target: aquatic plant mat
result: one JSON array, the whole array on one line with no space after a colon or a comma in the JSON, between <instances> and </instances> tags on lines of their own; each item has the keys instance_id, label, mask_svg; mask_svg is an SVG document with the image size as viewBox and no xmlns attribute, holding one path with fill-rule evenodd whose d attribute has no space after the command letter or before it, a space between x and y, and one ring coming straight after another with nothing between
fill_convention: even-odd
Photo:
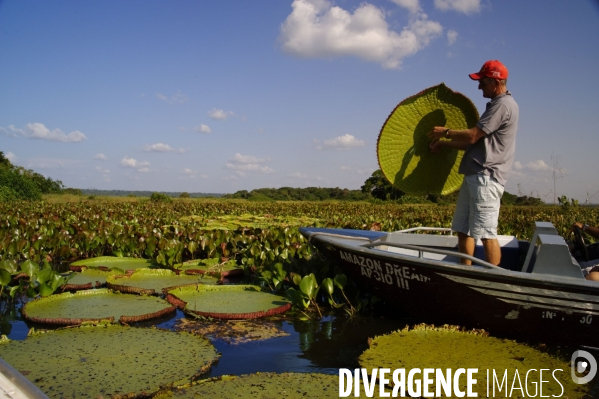
<instances>
[{"instance_id":1,"label":"aquatic plant mat","mask_svg":"<svg viewBox=\"0 0 599 399\"><path fill-rule=\"evenodd\" d=\"M289 334L281 329L276 323L263 320L216 320L212 321L192 320L184 318L177 321L174 327L176 331L187 331L193 333L200 334L209 338L223 341L233 345L241 344L254 341L261 341L276 337L289 336Z\"/></svg>"},{"instance_id":2,"label":"aquatic plant mat","mask_svg":"<svg viewBox=\"0 0 599 399\"><path fill-rule=\"evenodd\" d=\"M163 269L138 269L129 275L111 276L107 278L107 287L113 290L123 293L148 294L146 295L161 294L163 289L182 285L202 283L203 284L217 284L218 279L210 276L178 275L174 271Z\"/></svg>"},{"instance_id":3,"label":"aquatic plant mat","mask_svg":"<svg viewBox=\"0 0 599 399\"><path fill-rule=\"evenodd\" d=\"M270 214L266 214L261 216L250 214L243 214L241 215L216 215L208 217L193 215L180 218L181 221L194 221L203 225L206 229L217 230L234 230L246 228L262 228L311 226L319 221L319 219L303 216L278 216Z\"/></svg>"},{"instance_id":4,"label":"aquatic plant mat","mask_svg":"<svg viewBox=\"0 0 599 399\"><path fill-rule=\"evenodd\" d=\"M81 267L91 267L104 269L106 270L116 268L121 269L125 271L130 270L135 270L141 268L160 268L160 265L151 260L139 258L108 256L101 256L72 262L69 266L72 270L78 271Z\"/></svg>"},{"instance_id":5,"label":"aquatic plant mat","mask_svg":"<svg viewBox=\"0 0 599 399\"><path fill-rule=\"evenodd\" d=\"M251 319L283 313L291 308L292 304L286 297L262 291L259 287L250 285L211 286L198 284L194 286L179 287L168 291L167 300L187 312L193 314L208 317L226 319Z\"/></svg>"},{"instance_id":6,"label":"aquatic plant mat","mask_svg":"<svg viewBox=\"0 0 599 399\"><path fill-rule=\"evenodd\" d=\"M539 369L550 369L543 374L543 395L573 399L584 398L587 387L573 383L570 374L570 366L568 360L563 360L529 346L512 341L491 337L482 330L465 331L455 326L434 327L425 325L419 325L410 330L408 328L369 340L370 347L359 358L360 367L370 369L375 368L406 369L406 374L412 369L451 369L453 373L458 369L474 368L479 370L473 377L477 380L473 392L478 392L478 397L487 397L487 369L489 373L489 387L493 387L494 371L499 383L507 376L500 393L498 383L495 384L495 397L525 398L534 397L535 388L538 394L540 376ZM462 376L459 380L460 390L466 392L466 377ZM435 374L432 374L431 392L435 392ZM558 369L555 376L559 382L552 376L552 372ZM529 374L527 380L527 371L537 369Z\"/></svg>"},{"instance_id":7,"label":"aquatic plant mat","mask_svg":"<svg viewBox=\"0 0 599 399\"><path fill-rule=\"evenodd\" d=\"M249 399L292 398L302 399L339 398L339 375L332 375L316 373L256 373L242 376L226 376L199 381L196 385L177 391L170 392L166 394L156 396L155 399L178 398L245 398ZM361 397L366 397L363 391Z\"/></svg>"},{"instance_id":8,"label":"aquatic plant mat","mask_svg":"<svg viewBox=\"0 0 599 399\"><path fill-rule=\"evenodd\" d=\"M210 342L204 338L184 332L179 333L151 328L137 328L114 325L103 325L61 329L53 331L37 332L21 341L4 341L0 346L0 356L30 380L51 398L107 398L112 395L132 397L156 393L160 388L181 385L206 372L217 359L217 352Z\"/></svg>"},{"instance_id":9,"label":"aquatic plant mat","mask_svg":"<svg viewBox=\"0 0 599 399\"><path fill-rule=\"evenodd\" d=\"M407 194L420 195L430 194L439 195L449 194L459 188L464 177L457 172L463 152L444 146L438 153L432 153L429 149L430 141L426 134L436 126L445 126L452 129L466 129L474 127L479 118L477 109L467 97L450 89L442 83L421 92L400 102L388 118L382 128L377 143L377 154L380 167L384 175L393 185Z\"/></svg>"},{"instance_id":10,"label":"aquatic plant mat","mask_svg":"<svg viewBox=\"0 0 599 399\"><path fill-rule=\"evenodd\" d=\"M104 320L119 321L123 323L130 323L159 317L176 311L176 308L160 298L155 297L115 293L107 289L79 291L74 293L64 293L34 300L25 304L22 311L24 318L32 322L60 325L76 325L86 321L95 321Z\"/></svg>"}]
</instances>

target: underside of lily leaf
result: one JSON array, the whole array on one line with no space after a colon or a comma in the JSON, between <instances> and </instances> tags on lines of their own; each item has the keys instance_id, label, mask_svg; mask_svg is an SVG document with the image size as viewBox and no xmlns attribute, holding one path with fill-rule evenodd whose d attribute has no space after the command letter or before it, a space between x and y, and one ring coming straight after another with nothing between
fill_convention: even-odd
<instances>
[{"instance_id":1,"label":"underside of lily leaf","mask_svg":"<svg viewBox=\"0 0 599 399\"><path fill-rule=\"evenodd\" d=\"M258 286L248 285L223 285L215 286L200 284L176 288L168 291L166 298L170 303L189 313L202 316L223 319L247 319L263 317L283 313L290 309L293 304L285 297L263 291Z\"/></svg>"},{"instance_id":2,"label":"underside of lily leaf","mask_svg":"<svg viewBox=\"0 0 599 399\"><path fill-rule=\"evenodd\" d=\"M380 167L384 175L393 185L407 194L420 195L430 194L439 195L449 194L459 188L464 177L457 172L463 152L445 147L438 153L431 153L427 133L435 126L445 126L452 129L466 129L474 127L479 118L478 111L470 99L463 95L453 91L442 83L425 90L400 102L385 122L378 137L377 154Z\"/></svg>"},{"instance_id":3,"label":"underside of lily leaf","mask_svg":"<svg viewBox=\"0 0 599 399\"><path fill-rule=\"evenodd\" d=\"M59 325L78 325L84 322L105 320L114 321L119 321L126 324L160 317L175 312L176 308L164 300L156 297L122 294L116 293L106 289L80 291L73 293L64 293L37 299L25 304L22 310L23 317L31 322Z\"/></svg>"},{"instance_id":4,"label":"underside of lily leaf","mask_svg":"<svg viewBox=\"0 0 599 399\"><path fill-rule=\"evenodd\" d=\"M167 288L198 283L207 284L218 284L218 279L209 276L179 275L174 271L163 269L137 269L132 274L126 275L111 276L107 278L107 287L113 290L123 293L151 295L161 294L164 289Z\"/></svg>"},{"instance_id":5,"label":"underside of lily leaf","mask_svg":"<svg viewBox=\"0 0 599 399\"><path fill-rule=\"evenodd\" d=\"M174 268L185 272L185 274L194 275L202 274L213 275L217 275L223 277L241 275L244 273L243 268L237 264L237 262L233 259L222 262L217 258L208 258L210 259L194 260L187 261L183 263L175 265Z\"/></svg>"},{"instance_id":6,"label":"underside of lily leaf","mask_svg":"<svg viewBox=\"0 0 599 399\"><path fill-rule=\"evenodd\" d=\"M77 261L70 264L69 267L75 271L80 271L82 267L93 267L102 270L109 270L115 268L121 269L126 271L129 270L135 270L141 268L160 268L160 265L151 260L147 259L127 257L105 256L101 256Z\"/></svg>"},{"instance_id":7,"label":"underside of lily leaf","mask_svg":"<svg viewBox=\"0 0 599 399\"><path fill-rule=\"evenodd\" d=\"M36 333L21 341L10 341L0 344L0 356L30 380L51 398L129 398L146 397L163 389L185 383L206 373L218 358L217 352L211 343L204 338L184 332L180 333L151 328L137 328L114 325L86 326Z\"/></svg>"},{"instance_id":8,"label":"underside of lily leaf","mask_svg":"<svg viewBox=\"0 0 599 399\"><path fill-rule=\"evenodd\" d=\"M370 369L375 368L406 369L406 374L412 369L450 369L454 371L460 369L479 369L473 376L478 382L473 386L479 397L486 396L487 382L487 370L489 370L490 386L493 382L493 371L500 381L506 372L510 387L514 384L522 389L512 390L511 398L524 398L523 392L534 392L539 380L538 369L560 370L555 375L559 382L548 371L543 377L543 394L557 397L584 398L586 387L573 383L570 374L570 366L568 362L529 346L512 341L491 337L482 330L465 331L456 326L433 327L422 324L410 329L401 330L369 340L370 347L358 358L361 367ZM467 382L466 378L459 378L460 390L466 391ZM526 373L533 368L537 370L536 378L526 378ZM433 374L433 383L430 390L435 391L435 379Z\"/></svg>"}]
</instances>

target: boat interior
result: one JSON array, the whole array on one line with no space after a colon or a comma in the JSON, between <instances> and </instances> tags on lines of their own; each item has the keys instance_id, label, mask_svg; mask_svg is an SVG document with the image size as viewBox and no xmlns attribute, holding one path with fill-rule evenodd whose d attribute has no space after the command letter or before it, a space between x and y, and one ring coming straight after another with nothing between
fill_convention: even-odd
<instances>
[{"instance_id":1,"label":"boat interior","mask_svg":"<svg viewBox=\"0 0 599 399\"><path fill-rule=\"evenodd\" d=\"M498 236L502 255L499 267L509 270L537 274L584 279L580 266L577 261L571 254L567 243L558 233L552 223L546 222L536 222L532 241L520 241L514 236ZM410 229L389 233L373 243L363 245L376 249L421 258L455 263L459 263L461 258L458 254L458 236L452 234L451 229L423 228ZM498 267L485 262L484 250L482 240L477 240L473 262L475 266L490 268ZM442 234L417 234L425 232L438 232Z\"/></svg>"}]
</instances>

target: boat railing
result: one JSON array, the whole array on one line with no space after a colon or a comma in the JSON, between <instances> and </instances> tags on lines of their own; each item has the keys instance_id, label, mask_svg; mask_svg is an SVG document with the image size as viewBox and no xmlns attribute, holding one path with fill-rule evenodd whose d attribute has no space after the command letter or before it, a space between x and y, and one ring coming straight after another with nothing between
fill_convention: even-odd
<instances>
[{"instance_id":1,"label":"boat railing","mask_svg":"<svg viewBox=\"0 0 599 399\"><path fill-rule=\"evenodd\" d=\"M447 232L451 233L448 235L452 235L453 230L450 228L430 227L426 227L423 226L419 227L415 227L407 229L396 231L393 233L408 233L420 231L432 231Z\"/></svg>"},{"instance_id":2,"label":"boat railing","mask_svg":"<svg viewBox=\"0 0 599 399\"><path fill-rule=\"evenodd\" d=\"M424 258L424 252L449 256L458 257L469 260L478 265L491 269L495 269L506 270L498 266L490 263L470 255L459 253L455 251L419 246L408 244L404 244L381 241L376 241L363 244L360 246L368 248L374 248L380 246L394 247L396 248L413 250L419 252L419 258Z\"/></svg>"}]
</instances>

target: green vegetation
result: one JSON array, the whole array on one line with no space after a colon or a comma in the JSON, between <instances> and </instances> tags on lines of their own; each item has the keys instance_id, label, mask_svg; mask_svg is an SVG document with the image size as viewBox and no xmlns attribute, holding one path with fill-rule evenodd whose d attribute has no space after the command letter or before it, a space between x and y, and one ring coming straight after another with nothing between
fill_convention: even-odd
<instances>
[{"instance_id":1,"label":"green vegetation","mask_svg":"<svg viewBox=\"0 0 599 399\"><path fill-rule=\"evenodd\" d=\"M256 189L249 192L245 190L238 191L234 194L224 195L224 198L246 199L252 201L325 201L329 200L350 201L354 201L367 200L369 197L363 191L334 188L325 188L317 187L299 188L283 187L278 189L270 188L266 188Z\"/></svg>"}]
</instances>

